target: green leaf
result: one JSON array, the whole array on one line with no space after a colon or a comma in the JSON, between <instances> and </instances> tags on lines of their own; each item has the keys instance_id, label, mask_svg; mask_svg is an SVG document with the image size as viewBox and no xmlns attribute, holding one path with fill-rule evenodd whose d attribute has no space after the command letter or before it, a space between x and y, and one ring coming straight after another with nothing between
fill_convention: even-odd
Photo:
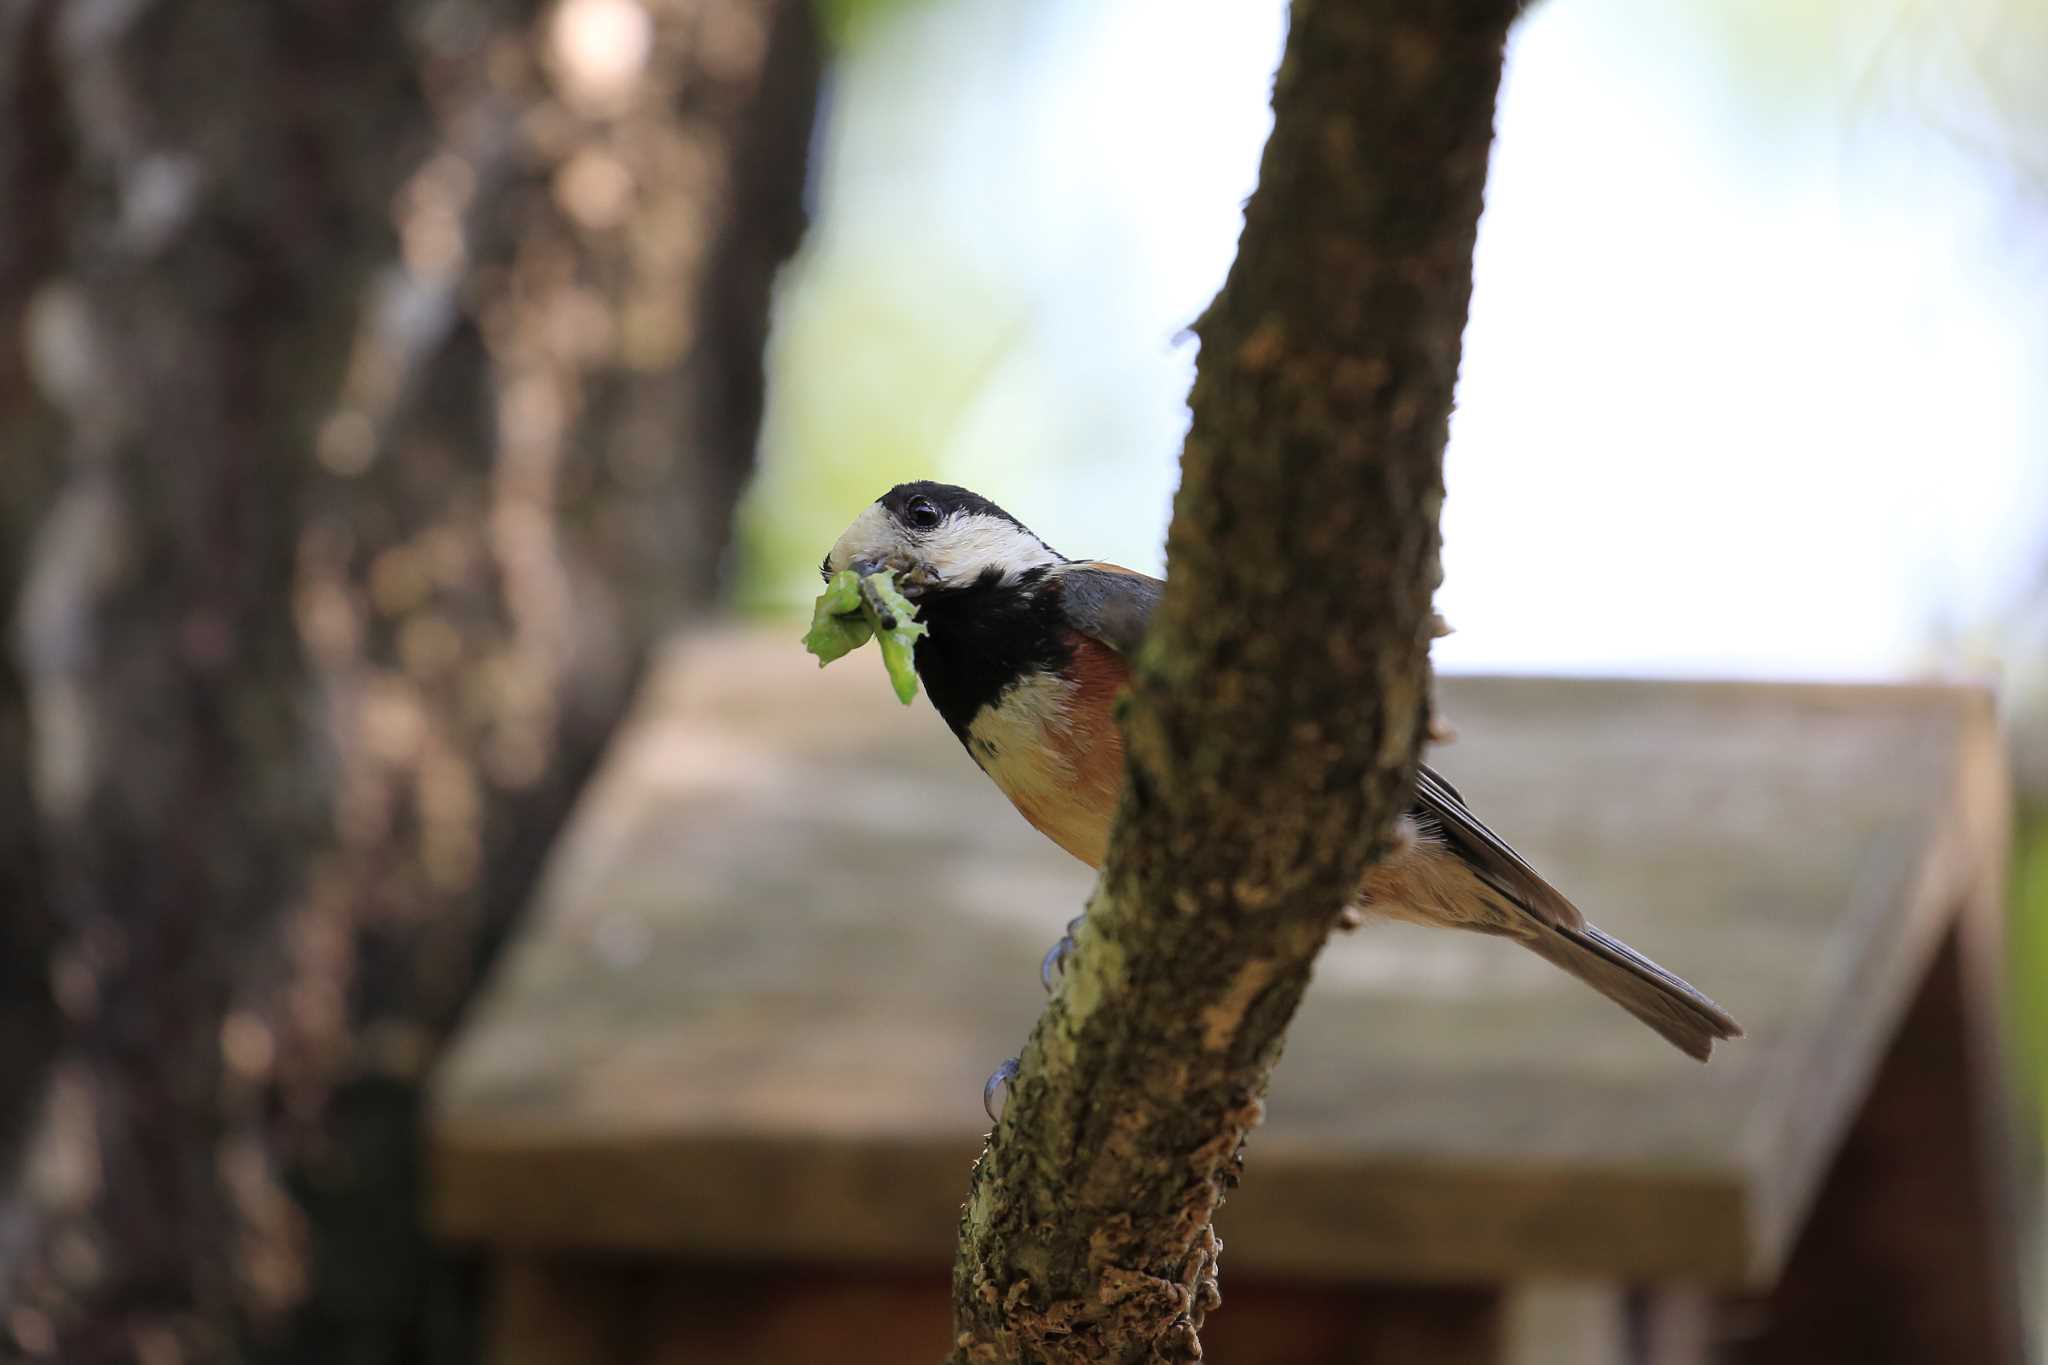
<instances>
[{"instance_id":1,"label":"green leaf","mask_svg":"<svg viewBox=\"0 0 2048 1365\"><path fill-rule=\"evenodd\" d=\"M816 600L811 626L803 641L805 648L819 659L821 667L857 649L872 636L880 638L882 657L896 695L906 706L915 698L917 684L914 663L914 642L929 629L915 618L916 607L895 586L893 572L885 570L862 578L849 568L834 576Z\"/></svg>"},{"instance_id":2,"label":"green leaf","mask_svg":"<svg viewBox=\"0 0 2048 1365\"><path fill-rule=\"evenodd\" d=\"M884 570L863 580L861 586L866 615L880 640L883 659L899 701L907 706L916 695L917 681L914 664L914 647L916 639L928 633L928 626L914 619L916 608L895 586L893 573Z\"/></svg>"},{"instance_id":3,"label":"green leaf","mask_svg":"<svg viewBox=\"0 0 2048 1365\"><path fill-rule=\"evenodd\" d=\"M814 623L804 638L805 649L817 656L821 667L857 649L874 634L864 615L856 614L849 617L829 617L822 621Z\"/></svg>"},{"instance_id":4,"label":"green leaf","mask_svg":"<svg viewBox=\"0 0 2048 1365\"><path fill-rule=\"evenodd\" d=\"M859 576L849 569L842 571L832 579L816 601L811 625L803 640L806 650L818 657L820 668L863 645L874 631L865 613Z\"/></svg>"}]
</instances>

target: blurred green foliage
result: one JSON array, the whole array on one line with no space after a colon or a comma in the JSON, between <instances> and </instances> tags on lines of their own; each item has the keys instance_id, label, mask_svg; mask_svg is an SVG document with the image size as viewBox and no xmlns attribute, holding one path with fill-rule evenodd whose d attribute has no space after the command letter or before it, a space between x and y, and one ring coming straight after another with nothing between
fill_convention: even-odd
<instances>
[{"instance_id":1,"label":"blurred green foliage","mask_svg":"<svg viewBox=\"0 0 2048 1365\"><path fill-rule=\"evenodd\" d=\"M818 12L828 41L833 51L843 52L866 40L875 30L877 23L894 11L931 0L816 0Z\"/></svg>"},{"instance_id":2,"label":"blurred green foliage","mask_svg":"<svg viewBox=\"0 0 2048 1365\"><path fill-rule=\"evenodd\" d=\"M808 598L818 558L861 510L896 483L957 474L959 431L1029 327L1020 300L934 262L932 271L952 284L952 307L931 311L888 291L899 271L850 269L847 252L823 237L784 273L769 352L772 373L803 376L801 392L772 402L764 423L763 447L796 457L764 460L742 506L737 532L741 567L735 598L741 610L787 614L791 601Z\"/></svg>"}]
</instances>

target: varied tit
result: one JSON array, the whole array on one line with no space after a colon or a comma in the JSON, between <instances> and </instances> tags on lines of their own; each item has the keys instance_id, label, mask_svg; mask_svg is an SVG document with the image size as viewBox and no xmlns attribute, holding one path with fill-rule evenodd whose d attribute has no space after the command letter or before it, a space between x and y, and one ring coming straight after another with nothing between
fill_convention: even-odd
<instances>
[{"instance_id":1,"label":"varied tit","mask_svg":"<svg viewBox=\"0 0 2048 1365\"><path fill-rule=\"evenodd\" d=\"M827 579L849 566L863 573L890 566L929 630L915 645L915 665L930 700L973 758L1031 824L1091 868L1103 863L1125 768L1113 704L1165 584L1112 563L1067 559L995 504L961 487L920 481L897 486L861 512L820 566ZM1414 806L1398 821L1395 851L1367 871L1353 910L1430 925L1481 931L1513 939L1590 985L1696 1059L1706 1060L1714 1041L1740 1036L1742 1030L1726 1012L1684 981L1598 929L1470 811L1456 789L1426 765L1418 765Z\"/></svg>"}]
</instances>

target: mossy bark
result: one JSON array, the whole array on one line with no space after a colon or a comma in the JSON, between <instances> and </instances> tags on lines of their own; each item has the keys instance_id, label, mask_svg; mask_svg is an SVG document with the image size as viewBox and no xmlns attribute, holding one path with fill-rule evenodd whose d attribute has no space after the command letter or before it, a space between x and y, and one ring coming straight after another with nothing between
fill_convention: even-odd
<instances>
[{"instance_id":1,"label":"mossy bark","mask_svg":"<svg viewBox=\"0 0 2048 1365\"><path fill-rule=\"evenodd\" d=\"M1196 1360L1202 1316L1219 1302L1214 1214L1235 1180L1287 1027L1332 924L1403 806L1428 718L1428 663L1445 445L1506 31L1516 6L1506 0L1297 0L1274 96L1275 122L1232 272L1197 329L1202 347L1168 550L1170 582L1125 707L1128 784L1109 857L1068 975L1029 1039L1010 1104L971 1180L955 1273L956 1363Z\"/></svg>"}]
</instances>

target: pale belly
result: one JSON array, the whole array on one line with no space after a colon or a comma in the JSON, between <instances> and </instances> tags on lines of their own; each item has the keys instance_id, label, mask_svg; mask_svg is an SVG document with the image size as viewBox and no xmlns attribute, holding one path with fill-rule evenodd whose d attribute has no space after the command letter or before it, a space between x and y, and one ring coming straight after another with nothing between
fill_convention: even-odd
<instances>
[{"instance_id":1,"label":"pale belly","mask_svg":"<svg viewBox=\"0 0 2048 1365\"><path fill-rule=\"evenodd\" d=\"M1120 736L1095 707L1080 706L1076 684L1048 675L1019 682L977 713L970 725L967 748L975 760L1031 824L1076 858L1096 868L1102 865L1122 775Z\"/></svg>"},{"instance_id":2,"label":"pale belly","mask_svg":"<svg viewBox=\"0 0 2048 1365\"><path fill-rule=\"evenodd\" d=\"M969 725L968 752L1029 822L1071 855L1097 869L1103 863L1122 779L1121 736L1108 717L1107 706L1084 696L1080 685L1054 675L1042 675L1012 686L992 705L982 707ZM1396 848L1367 874L1349 917L1364 913L1423 924L1526 934L1528 921L1433 836L1420 834L1412 817L1401 818Z\"/></svg>"}]
</instances>

